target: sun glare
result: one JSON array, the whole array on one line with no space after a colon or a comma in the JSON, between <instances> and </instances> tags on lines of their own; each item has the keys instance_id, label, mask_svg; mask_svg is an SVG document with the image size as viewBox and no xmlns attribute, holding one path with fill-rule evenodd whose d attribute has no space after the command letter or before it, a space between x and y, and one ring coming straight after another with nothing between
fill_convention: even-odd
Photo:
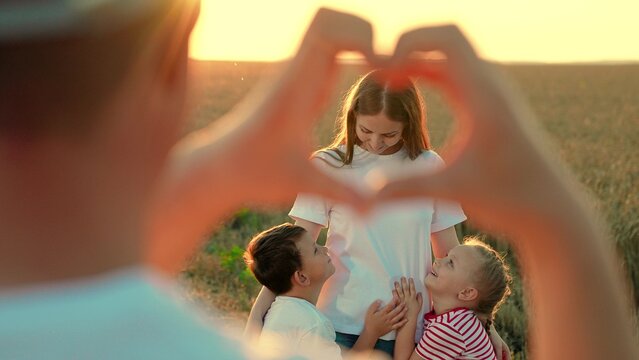
<instances>
[{"instance_id":1,"label":"sun glare","mask_svg":"<svg viewBox=\"0 0 639 360\"><path fill-rule=\"evenodd\" d=\"M260 61L275 61L291 56L295 50L316 9L307 5L302 1L285 1L279 0L263 1L252 1L242 0L230 1L223 4L215 1L203 0L201 8L201 15L192 36L192 44L191 57L198 59L232 60L245 61L255 60Z\"/></svg>"},{"instance_id":2,"label":"sun glare","mask_svg":"<svg viewBox=\"0 0 639 360\"><path fill-rule=\"evenodd\" d=\"M392 2L377 0L351 0L347 1L329 0L273 0L266 2L251 0L220 1L202 0L201 16L192 37L191 56L198 60L276 61L292 57L311 18L321 5L355 14L373 23L375 31L375 47L378 52L391 53L397 39L403 31L420 26L454 22L461 27L474 44L480 54L488 59L506 62L517 61L546 62L639 61L639 47L632 46L634 35L639 33L639 24L634 18L639 11L639 2L626 0L586 1L567 0L562 2L547 0L487 0L480 2L457 0L448 1L422 0L396 0Z\"/></svg>"}]
</instances>

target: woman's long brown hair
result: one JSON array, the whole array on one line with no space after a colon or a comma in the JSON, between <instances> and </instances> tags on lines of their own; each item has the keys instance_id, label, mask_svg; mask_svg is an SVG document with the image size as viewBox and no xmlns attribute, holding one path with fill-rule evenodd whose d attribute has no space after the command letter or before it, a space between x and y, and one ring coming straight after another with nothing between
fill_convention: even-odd
<instances>
[{"instance_id":1,"label":"woman's long brown hair","mask_svg":"<svg viewBox=\"0 0 639 360\"><path fill-rule=\"evenodd\" d=\"M366 74L353 84L344 99L340 114L336 120L338 131L331 145L318 151L328 154L345 165L352 164L355 144L360 144L356 134L356 119L358 115L376 115L382 113L392 120L400 122L404 125L402 136L402 141L410 159L414 160L425 150L430 150L430 142L426 126L425 103L414 82L410 79L406 79L406 87L399 89L394 89L390 87L388 80L384 80L384 70L375 70ZM338 149L342 145L346 146L345 152Z\"/></svg>"}]
</instances>

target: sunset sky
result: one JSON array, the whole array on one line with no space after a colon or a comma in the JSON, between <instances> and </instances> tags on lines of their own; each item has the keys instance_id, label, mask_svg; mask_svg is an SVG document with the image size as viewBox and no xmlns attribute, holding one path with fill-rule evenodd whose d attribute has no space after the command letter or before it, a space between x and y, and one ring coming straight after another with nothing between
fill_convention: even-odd
<instances>
[{"instance_id":1,"label":"sunset sky","mask_svg":"<svg viewBox=\"0 0 639 360\"><path fill-rule=\"evenodd\" d=\"M270 61L286 59L292 56L312 16L321 5L355 14L371 22L375 30L375 47L378 52L391 53L398 36L407 29L430 24L455 23L461 27L484 58L505 62L533 61L538 62L639 61L639 20L639 1L631 0L481 0L268 0L202 0L201 16L192 38L191 56L195 59L253 61Z\"/></svg>"}]
</instances>

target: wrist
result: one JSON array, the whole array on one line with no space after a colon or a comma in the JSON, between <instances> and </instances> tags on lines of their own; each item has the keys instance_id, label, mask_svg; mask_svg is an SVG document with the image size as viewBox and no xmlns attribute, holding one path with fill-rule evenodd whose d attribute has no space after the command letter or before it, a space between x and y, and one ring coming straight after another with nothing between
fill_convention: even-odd
<instances>
[{"instance_id":1,"label":"wrist","mask_svg":"<svg viewBox=\"0 0 639 360\"><path fill-rule=\"evenodd\" d=\"M368 340L372 342L374 342L380 337L384 335L379 333L381 332L372 327L368 326L365 325L360 335L360 338Z\"/></svg>"},{"instance_id":2,"label":"wrist","mask_svg":"<svg viewBox=\"0 0 639 360\"><path fill-rule=\"evenodd\" d=\"M400 337L400 333L403 336L407 336L411 338L413 337L415 333L415 329L417 328L417 320L409 320L397 330L397 337ZM403 334L408 334L407 333L411 335L405 335Z\"/></svg>"},{"instance_id":3,"label":"wrist","mask_svg":"<svg viewBox=\"0 0 639 360\"><path fill-rule=\"evenodd\" d=\"M419 313L412 314L408 313L406 314L407 322L407 323L411 323L415 324L417 323L417 319L419 315Z\"/></svg>"}]
</instances>

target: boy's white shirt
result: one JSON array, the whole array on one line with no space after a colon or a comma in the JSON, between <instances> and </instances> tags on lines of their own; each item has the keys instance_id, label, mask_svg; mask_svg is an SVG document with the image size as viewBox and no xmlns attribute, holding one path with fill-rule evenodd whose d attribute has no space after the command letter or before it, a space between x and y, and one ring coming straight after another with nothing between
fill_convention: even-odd
<instances>
[{"instance_id":1,"label":"boy's white shirt","mask_svg":"<svg viewBox=\"0 0 639 360\"><path fill-rule=\"evenodd\" d=\"M335 274L328 279L322 289L317 306L332 322L337 331L350 334L360 334L363 328L366 311L371 303L379 298L385 303L392 299L391 291L394 282L404 276L415 278L416 290L424 295L424 304L431 304L422 280L432 267L430 237L431 233L446 229L465 220L466 217L458 203L429 199L419 199L393 202L376 206L364 219L351 208L308 194L300 194L289 214L293 219L304 219L329 228L326 244L336 269ZM355 145L352 165L340 166L339 162L324 153L319 153L313 161L324 171L359 190L366 186L366 177L372 169L382 170L391 177L410 172L434 172L444 166L443 160L433 151L425 151L414 160L410 160L404 148L392 155L375 155ZM430 311L430 305L425 305L418 318L415 340L420 340L423 330L423 313ZM395 340L395 331L381 337L385 340Z\"/></svg>"},{"instance_id":2,"label":"boy's white shirt","mask_svg":"<svg viewBox=\"0 0 639 360\"><path fill-rule=\"evenodd\" d=\"M335 342L335 330L329 319L324 315L312 304L305 300L287 296L277 296L270 308L265 318L264 325L258 344L261 354L274 358L299 355L309 359L341 359L341 352L339 347Z\"/></svg>"}]
</instances>

